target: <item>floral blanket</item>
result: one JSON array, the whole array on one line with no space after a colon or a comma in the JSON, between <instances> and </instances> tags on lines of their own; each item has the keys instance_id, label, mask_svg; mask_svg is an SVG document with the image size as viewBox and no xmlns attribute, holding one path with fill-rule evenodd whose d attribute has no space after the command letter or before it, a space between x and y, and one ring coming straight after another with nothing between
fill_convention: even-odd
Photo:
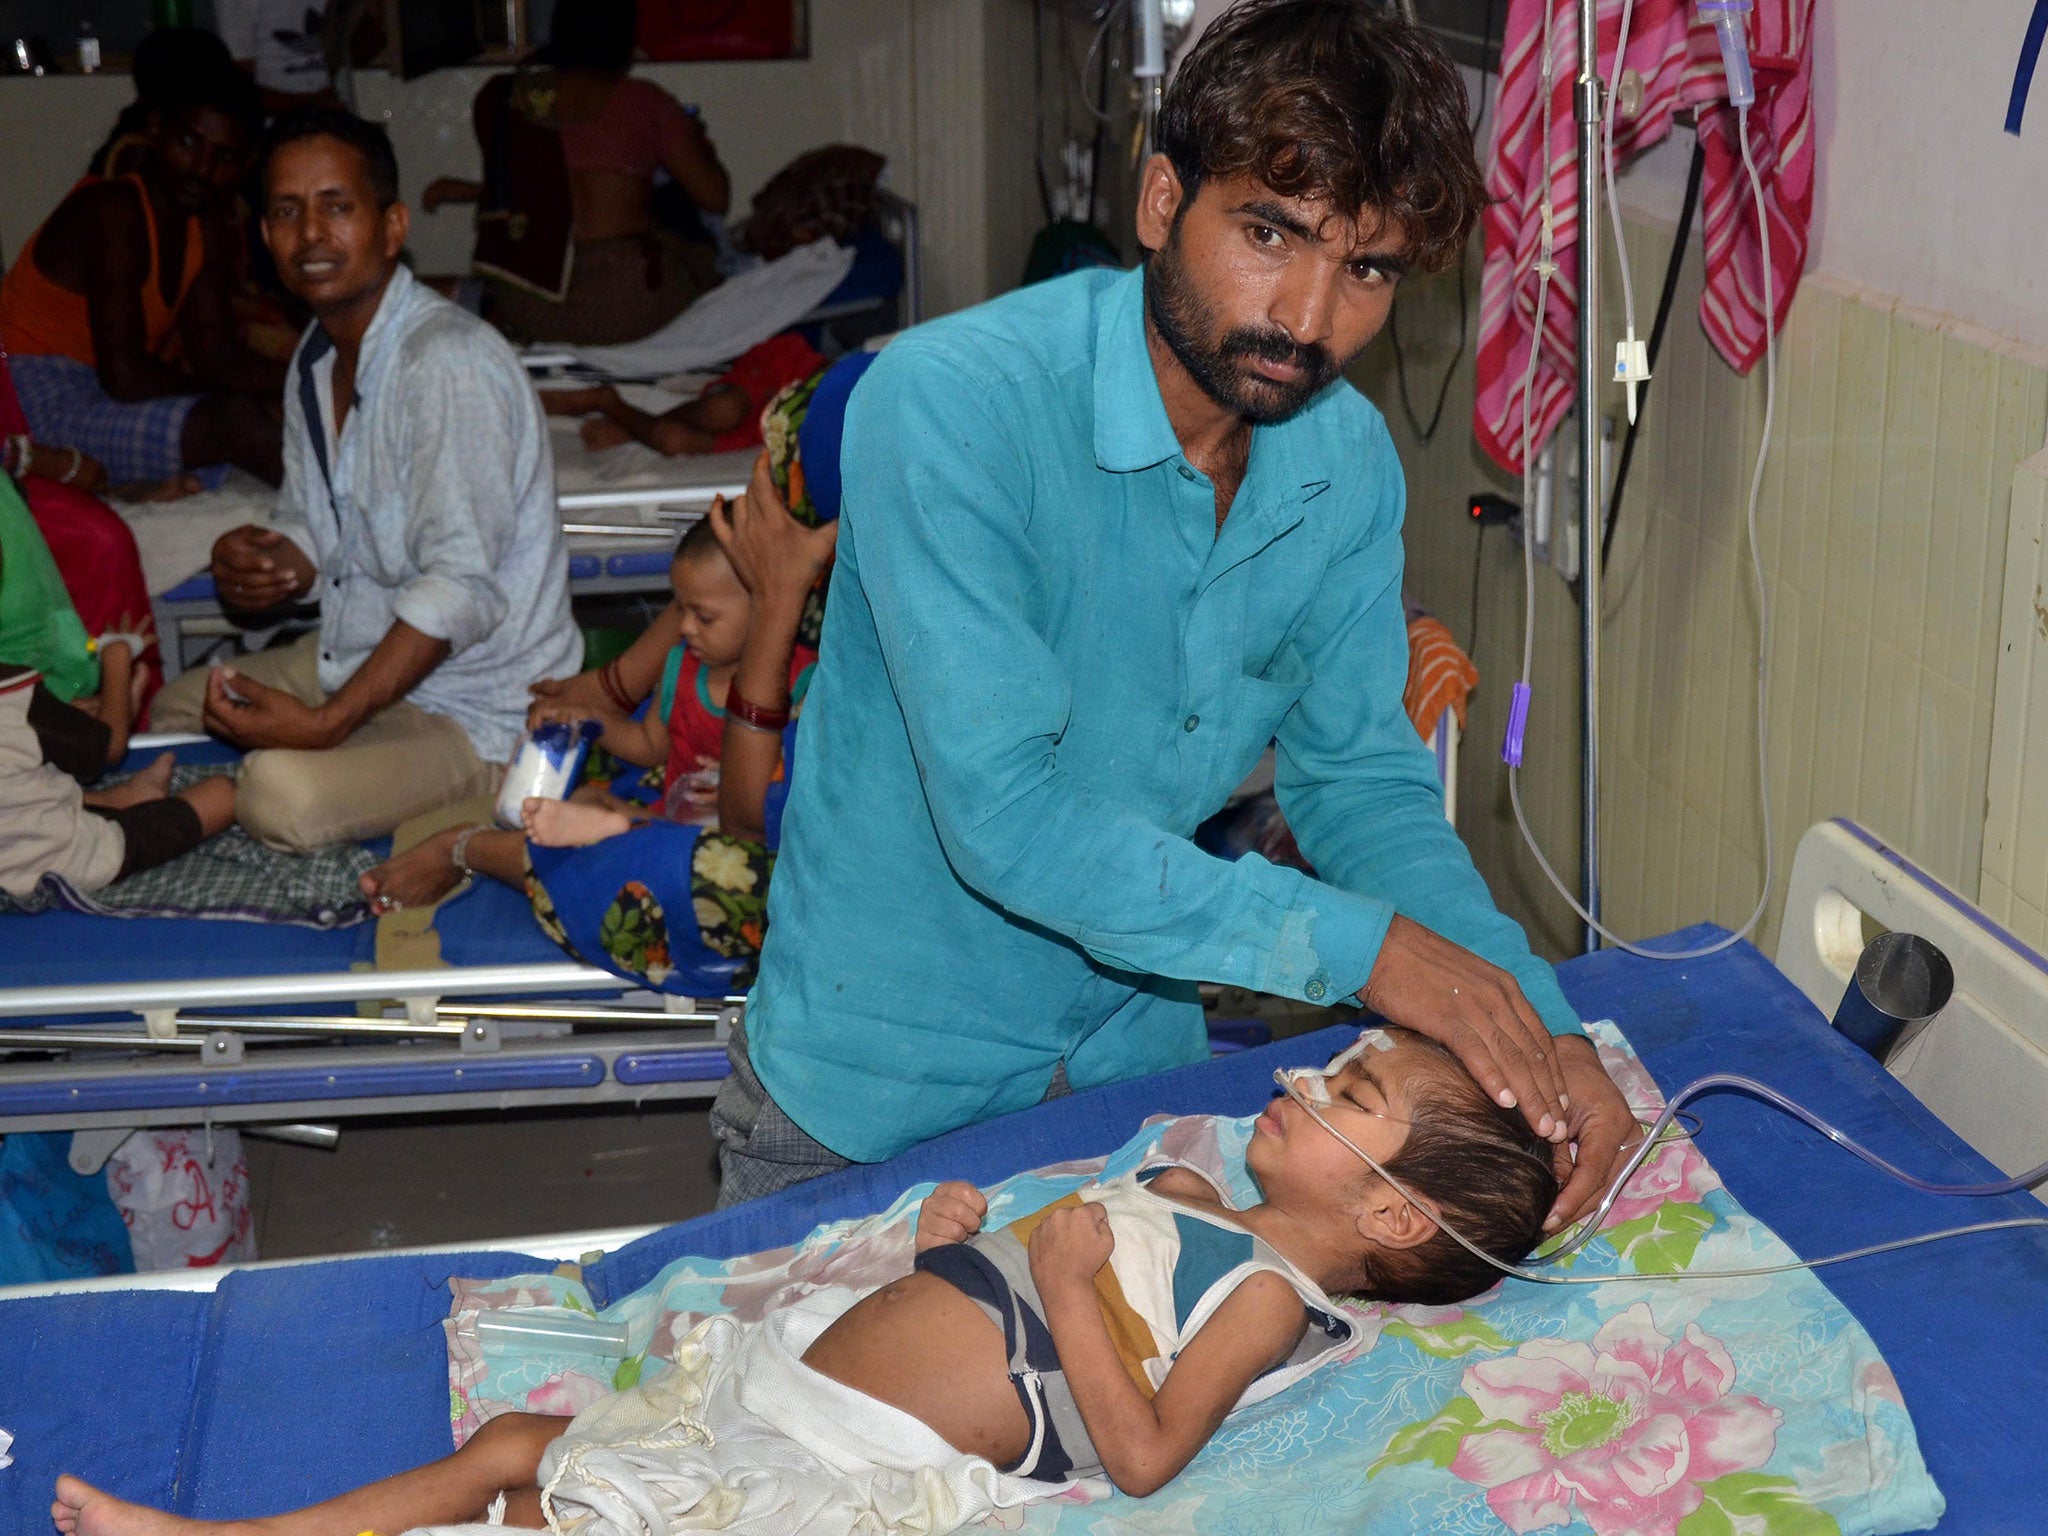
<instances>
[{"instance_id":1,"label":"floral blanket","mask_svg":"<svg viewBox=\"0 0 2048 1536\"><path fill-rule=\"evenodd\" d=\"M1747 1267L1792 1259L1784 1243L1737 1205L1689 1141L1663 1148L1634 1179L1603 1232L1560 1271L1613 1279L1598 1285L1551 1286L1511 1280L1461 1308L1351 1304L1359 1340L1336 1365L1230 1419L1184 1474L1152 1497L1132 1500L1100 1482L993 1519L1000 1528L1074 1536L1147 1531L1311 1536L1331 1530L1631 1536L1839 1536L1924 1530L1943 1512L1892 1374L1863 1329L1809 1271L1748 1280L1644 1281L1636 1276ZM678 1259L644 1288L597 1315L579 1282L550 1275L455 1283L448 1332L455 1439L504 1410L568 1414L662 1366L678 1338L713 1311L756 1318L794 1298L838 1290L850 1299L908 1270L921 1183L877 1217L822 1226L796 1247L725 1261ZM1251 1121L1202 1116L1155 1120L1109 1159L1039 1168L991 1190L989 1225L1013 1220L1094 1177L1169 1156L1211 1172L1244 1204L1258 1198L1243 1167ZM481 1342L478 1317L509 1307L624 1326L625 1343L554 1354ZM1591 1030L1630 1104L1653 1114L1661 1102L1653 1081L1610 1023Z\"/></svg>"}]
</instances>

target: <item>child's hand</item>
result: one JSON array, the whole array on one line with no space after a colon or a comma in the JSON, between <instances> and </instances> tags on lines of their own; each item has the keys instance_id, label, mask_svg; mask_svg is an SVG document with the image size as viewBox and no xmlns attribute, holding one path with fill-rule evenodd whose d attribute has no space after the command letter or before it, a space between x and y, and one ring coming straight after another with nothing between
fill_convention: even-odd
<instances>
[{"instance_id":1,"label":"child's hand","mask_svg":"<svg viewBox=\"0 0 2048 1536\"><path fill-rule=\"evenodd\" d=\"M916 1227L915 1250L920 1253L937 1246L965 1241L979 1232L987 1212L987 1201L978 1188L964 1181L948 1181L938 1185L920 1206Z\"/></svg>"},{"instance_id":2,"label":"child's hand","mask_svg":"<svg viewBox=\"0 0 2048 1536\"><path fill-rule=\"evenodd\" d=\"M1054 1211L1033 1231L1028 1250L1031 1273L1043 1295L1067 1286L1089 1285L1114 1251L1115 1242L1106 1211L1098 1202L1085 1202L1080 1205Z\"/></svg>"},{"instance_id":3,"label":"child's hand","mask_svg":"<svg viewBox=\"0 0 2048 1536\"><path fill-rule=\"evenodd\" d=\"M605 729L609 729L622 718L614 712L580 701L537 698L529 707L527 720L529 729L548 723L561 723L574 728L587 720L596 722Z\"/></svg>"}]
</instances>

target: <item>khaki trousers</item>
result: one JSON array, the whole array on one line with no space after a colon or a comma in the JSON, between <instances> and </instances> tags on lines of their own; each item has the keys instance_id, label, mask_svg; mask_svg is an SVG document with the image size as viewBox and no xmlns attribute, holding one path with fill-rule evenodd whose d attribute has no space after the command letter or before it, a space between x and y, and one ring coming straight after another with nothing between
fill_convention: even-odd
<instances>
[{"instance_id":1,"label":"khaki trousers","mask_svg":"<svg viewBox=\"0 0 2048 1536\"><path fill-rule=\"evenodd\" d=\"M247 754L237 778L237 820L250 835L274 848L292 852L386 835L406 820L449 803L495 791L503 767L480 759L464 729L454 721L400 700L375 714L339 745L325 750L261 749ZM241 657L233 664L237 672L316 707L328 697L318 682L318 633L282 648ZM208 668L184 672L164 688L153 704L152 729L168 732L200 732Z\"/></svg>"}]
</instances>

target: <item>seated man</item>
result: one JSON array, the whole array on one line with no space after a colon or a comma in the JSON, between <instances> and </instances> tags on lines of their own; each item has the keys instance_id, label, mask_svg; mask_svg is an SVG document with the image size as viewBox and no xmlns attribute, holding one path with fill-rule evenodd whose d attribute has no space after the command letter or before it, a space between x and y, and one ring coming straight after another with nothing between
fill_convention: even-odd
<instances>
[{"instance_id":1,"label":"seated man","mask_svg":"<svg viewBox=\"0 0 2048 1536\"><path fill-rule=\"evenodd\" d=\"M522 731L529 683L575 669L581 645L571 618L548 440L536 397L511 349L491 328L420 286L397 260L410 226L386 132L337 110L307 110L277 124L266 170L264 233L284 281L316 315L293 359L285 409L285 481L273 527L233 529L214 546L213 573L224 607L250 621L309 594L322 605L318 634L206 674L186 673L160 695L155 720L162 730L206 729L251 751L242 767L237 815L252 836L287 850L386 833L414 814L491 789Z\"/></svg>"},{"instance_id":2,"label":"seated man","mask_svg":"<svg viewBox=\"0 0 2048 1536\"><path fill-rule=\"evenodd\" d=\"M78 449L99 462L115 485L168 481L187 468L233 463L276 485L280 477L279 363L249 353L237 340L229 302L238 257L227 214L261 119L253 85L225 66L182 74L152 102L141 169L130 174L81 182L31 238L0 286L0 331L33 438Z\"/></svg>"}]
</instances>

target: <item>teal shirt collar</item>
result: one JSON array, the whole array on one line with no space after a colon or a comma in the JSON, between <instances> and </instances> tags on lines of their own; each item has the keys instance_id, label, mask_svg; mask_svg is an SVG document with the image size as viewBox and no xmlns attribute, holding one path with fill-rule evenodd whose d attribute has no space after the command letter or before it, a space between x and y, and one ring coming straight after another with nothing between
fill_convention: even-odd
<instances>
[{"instance_id":1,"label":"teal shirt collar","mask_svg":"<svg viewBox=\"0 0 2048 1536\"><path fill-rule=\"evenodd\" d=\"M1104 298L1097 328L1094 371L1094 449L1097 466L1114 474L1148 469L1180 455L1181 447L1168 417L1148 349L1145 327L1143 266L1127 272Z\"/></svg>"}]
</instances>

